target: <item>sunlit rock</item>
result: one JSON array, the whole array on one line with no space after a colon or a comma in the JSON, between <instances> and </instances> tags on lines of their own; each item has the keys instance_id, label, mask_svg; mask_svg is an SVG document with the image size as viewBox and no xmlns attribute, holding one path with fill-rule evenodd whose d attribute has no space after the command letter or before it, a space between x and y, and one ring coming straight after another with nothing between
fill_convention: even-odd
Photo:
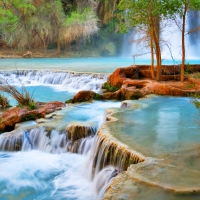
<instances>
[{"instance_id":1,"label":"sunlit rock","mask_svg":"<svg viewBox=\"0 0 200 200\"><path fill-rule=\"evenodd\" d=\"M68 139L72 141L73 142L77 140L85 138L90 136L94 136L96 131L92 126L83 125L79 124L71 124L67 126L66 130Z\"/></svg>"},{"instance_id":2,"label":"sunlit rock","mask_svg":"<svg viewBox=\"0 0 200 200\"><path fill-rule=\"evenodd\" d=\"M65 107L65 104L61 102L56 101L54 102L49 102L45 104L41 105L39 105L37 109L31 110L30 110L26 107L22 108L16 107L9 109L3 112L0 116L0 130L1 132L10 131L14 130L15 124L20 122L38 119L39 118L44 118L46 114L52 113L53 112L57 110L59 110L63 107Z\"/></svg>"}]
</instances>

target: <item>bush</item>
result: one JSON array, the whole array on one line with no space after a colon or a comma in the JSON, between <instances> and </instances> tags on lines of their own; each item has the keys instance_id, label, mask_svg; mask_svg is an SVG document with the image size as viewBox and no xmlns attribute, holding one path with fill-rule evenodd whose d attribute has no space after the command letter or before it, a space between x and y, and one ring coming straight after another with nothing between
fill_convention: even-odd
<instances>
[{"instance_id":1,"label":"bush","mask_svg":"<svg viewBox=\"0 0 200 200\"><path fill-rule=\"evenodd\" d=\"M100 94L96 93L95 92L94 99L95 100L102 100L102 96Z\"/></svg>"},{"instance_id":2,"label":"bush","mask_svg":"<svg viewBox=\"0 0 200 200\"><path fill-rule=\"evenodd\" d=\"M107 90L109 92L114 92L120 89L120 88L112 86L108 83L107 82L103 84L102 88Z\"/></svg>"}]
</instances>

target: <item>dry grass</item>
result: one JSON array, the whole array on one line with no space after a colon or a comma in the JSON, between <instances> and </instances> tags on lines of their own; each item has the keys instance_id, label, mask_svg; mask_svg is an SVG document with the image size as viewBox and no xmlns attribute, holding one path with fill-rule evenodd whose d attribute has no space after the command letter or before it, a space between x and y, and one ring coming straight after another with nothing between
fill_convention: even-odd
<instances>
[{"instance_id":1,"label":"dry grass","mask_svg":"<svg viewBox=\"0 0 200 200\"><path fill-rule=\"evenodd\" d=\"M94 34L98 32L98 20L93 10L89 9L86 9L83 13L73 12L66 22L66 27L64 31L64 34L65 40L68 44L69 43L82 37L85 38Z\"/></svg>"},{"instance_id":2,"label":"dry grass","mask_svg":"<svg viewBox=\"0 0 200 200\"><path fill-rule=\"evenodd\" d=\"M0 107L1 109L5 109L9 107L10 107L10 106L8 98L1 94L0 95Z\"/></svg>"},{"instance_id":3,"label":"dry grass","mask_svg":"<svg viewBox=\"0 0 200 200\"><path fill-rule=\"evenodd\" d=\"M5 92L9 94L17 101L19 106L28 106L34 102L34 101L31 94L27 91L26 87L22 84L21 91L21 92L17 90L18 89L14 86L9 84L8 81L2 78L0 78L0 80L3 84L0 85L0 91L1 91Z\"/></svg>"}]
</instances>

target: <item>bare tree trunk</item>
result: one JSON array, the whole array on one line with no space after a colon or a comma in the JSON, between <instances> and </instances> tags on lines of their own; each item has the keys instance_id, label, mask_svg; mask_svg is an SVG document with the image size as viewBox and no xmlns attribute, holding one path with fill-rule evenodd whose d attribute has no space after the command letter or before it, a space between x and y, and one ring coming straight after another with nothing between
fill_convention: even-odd
<instances>
[{"instance_id":1,"label":"bare tree trunk","mask_svg":"<svg viewBox=\"0 0 200 200\"><path fill-rule=\"evenodd\" d=\"M152 35L152 40L155 46L156 58L157 63L157 67L156 80L159 81L161 80L161 65L162 67L161 52L160 47L159 36L157 32L157 28L155 23L154 22L154 18L151 12L150 17L151 21Z\"/></svg>"},{"instance_id":2,"label":"bare tree trunk","mask_svg":"<svg viewBox=\"0 0 200 200\"><path fill-rule=\"evenodd\" d=\"M183 82L184 82L184 76L185 60L185 32L186 16L188 7L188 3L185 3L184 12L182 18L182 61L181 70L181 74L180 81Z\"/></svg>"},{"instance_id":3,"label":"bare tree trunk","mask_svg":"<svg viewBox=\"0 0 200 200\"><path fill-rule=\"evenodd\" d=\"M150 43L151 57L151 68L150 72L151 70L151 74L153 81L155 79L154 68L154 48L152 38L152 32L150 29Z\"/></svg>"}]
</instances>

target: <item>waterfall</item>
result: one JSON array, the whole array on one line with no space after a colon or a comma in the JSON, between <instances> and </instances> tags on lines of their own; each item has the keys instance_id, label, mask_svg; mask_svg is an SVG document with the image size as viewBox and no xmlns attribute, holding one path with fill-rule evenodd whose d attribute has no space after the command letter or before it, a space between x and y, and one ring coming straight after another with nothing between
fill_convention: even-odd
<instances>
[{"instance_id":1,"label":"waterfall","mask_svg":"<svg viewBox=\"0 0 200 200\"><path fill-rule=\"evenodd\" d=\"M160 25L161 29L163 30L161 33L161 39L162 43L161 47L162 53L162 58L165 59L172 59L172 55L174 59L181 59L182 52L181 49L181 31L176 25L174 21L171 21L163 20ZM149 49L145 49L146 52L144 52L144 49L140 48L140 45L135 42L133 44L133 40L137 41L136 40L143 37L143 35L141 32L137 32L133 30L129 30L129 32L128 33L124 35L123 41L122 54L123 57L129 57L144 53L149 52ZM186 58L189 59L200 59L199 53L200 47L200 40L196 35L200 33L198 30L196 33L192 33L188 35L185 36L186 50ZM200 26L200 21L199 14L200 16L200 11L190 11L188 14L186 28L187 31L194 29L199 26ZM148 53L141 56L135 58L142 59L140 58L146 59L150 59L150 53ZM181 20L177 15L177 24L182 24ZM141 47L143 46L141 43Z\"/></svg>"},{"instance_id":2,"label":"waterfall","mask_svg":"<svg viewBox=\"0 0 200 200\"><path fill-rule=\"evenodd\" d=\"M66 131L60 132L56 130L48 131L47 131L45 127L38 127L40 128L36 128L29 130L20 131L18 132L17 130L12 132L6 133L0 135L0 150L5 151L20 151L40 150L45 152L54 153L60 153L69 152L83 154L87 154L87 153L91 147L93 142L92 138L96 132L94 127L91 127L92 132L88 131L88 127L87 126L85 132L91 132L91 135L89 135L85 138L80 136L77 140L73 140L69 139L67 134ZM76 130L76 134L78 134L77 129Z\"/></svg>"},{"instance_id":3,"label":"waterfall","mask_svg":"<svg viewBox=\"0 0 200 200\"><path fill-rule=\"evenodd\" d=\"M107 81L107 76L102 74L101 74L80 73L61 71L53 71L21 70L17 70L15 71L0 71L0 78L1 78L5 80L10 84L19 85L23 84L28 85L44 85L57 86L58 91L59 90L63 90L76 92L80 90L89 90L98 91L100 90L103 83Z\"/></svg>"},{"instance_id":4,"label":"waterfall","mask_svg":"<svg viewBox=\"0 0 200 200\"><path fill-rule=\"evenodd\" d=\"M100 131L96 134L97 130L96 127L89 126L81 124L74 124L74 123L67 126L66 130L62 132L55 130L50 130L44 127L35 128L28 130L18 131L20 130L15 130L11 132L0 135L0 150L7 151L18 151L25 152L34 150L38 150L49 153L54 154L59 154L68 152L80 154L85 157L85 166L83 166L83 173L86 178L92 182L93 187L93 191L95 194L97 199L99 199L103 196L113 177L117 176L117 174L122 172L126 170L131 164L135 164L145 161L144 157L135 152L130 150L126 148L120 144L112 141L105 135L100 133ZM102 118L101 123L105 122L106 115ZM99 127L101 124L98 124Z\"/></svg>"},{"instance_id":5,"label":"waterfall","mask_svg":"<svg viewBox=\"0 0 200 200\"><path fill-rule=\"evenodd\" d=\"M118 171L112 166L108 166L106 167L99 172L96 176L93 181L93 189L96 194L98 194L98 195L97 199L101 199L103 196L107 188L112 180L112 178L118 175Z\"/></svg>"}]
</instances>

